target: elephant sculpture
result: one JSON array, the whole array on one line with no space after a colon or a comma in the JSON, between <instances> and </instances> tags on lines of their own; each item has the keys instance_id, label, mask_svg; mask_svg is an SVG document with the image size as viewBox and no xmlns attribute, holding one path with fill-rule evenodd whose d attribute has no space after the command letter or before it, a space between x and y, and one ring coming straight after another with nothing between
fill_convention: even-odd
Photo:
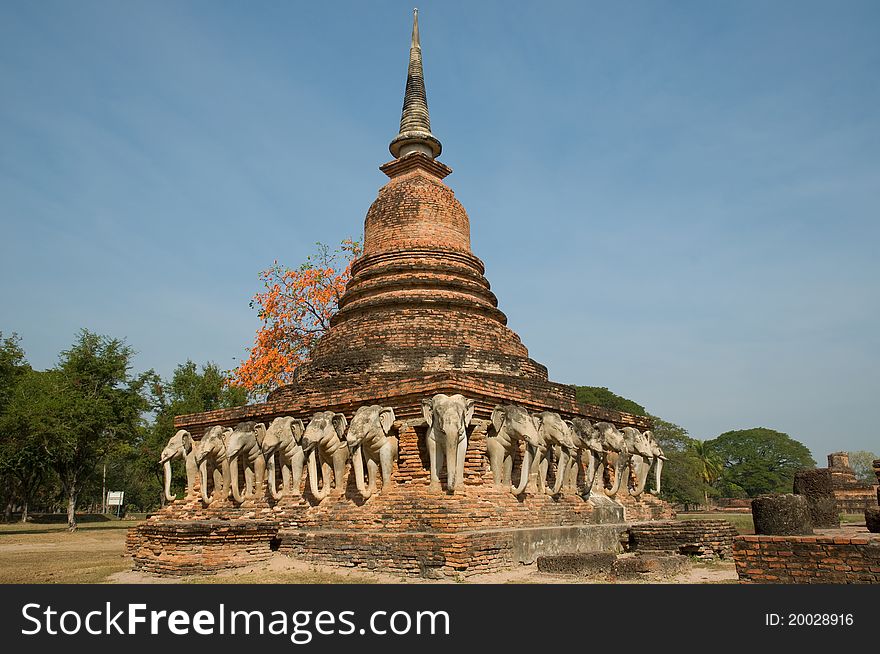
<instances>
[{"instance_id":1,"label":"elephant sculpture","mask_svg":"<svg viewBox=\"0 0 880 654\"><path fill-rule=\"evenodd\" d=\"M227 456L227 442L234 430L217 425L209 428L201 438L195 458L200 477L201 495L204 504L209 505L216 499L226 499L230 492L230 479L229 462ZM208 495L208 480L209 466L211 471L213 483L213 493Z\"/></svg>"},{"instance_id":2,"label":"elephant sculpture","mask_svg":"<svg viewBox=\"0 0 880 654\"><path fill-rule=\"evenodd\" d=\"M623 433L612 424L607 422L598 422L593 425L594 430L598 433L604 452L598 464L601 470L612 467L615 474L613 485L609 488L603 483L603 491L608 496L615 496L619 489L626 468L629 464L630 454ZM600 479L604 479L604 474L597 469L596 473ZM613 456L615 460L611 461Z\"/></svg>"},{"instance_id":3,"label":"elephant sculpture","mask_svg":"<svg viewBox=\"0 0 880 654\"><path fill-rule=\"evenodd\" d=\"M337 492L344 492L344 472L349 453L344 436L348 425L344 414L330 411L314 413L306 428L301 441L303 452L307 460L310 491L319 502L331 493L331 474ZM317 467L319 457L322 471L321 477L322 485L319 489Z\"/></svg>"},{"instance_id":4,"label":"elephant sculpture","mask_svg":"<svg viewBox=\"0 0 880 654\"><path fill-rule=\"evenodd\" d=\"M509 487L514 496L523 493L526 487L531 463L531 455L538 437L535 420L524 408L513 405L497 405L492 412L491 421L493 429L487 437L487 452L493 477L493 481L496 486ZM521 441L526 444L521 470L519 486L512 486L512 475L513 461Z\"/></svg>"},{"instance_id":5,"label":"elephant sculpture","mask_svg":"<svg viewBox=\"0 0 880 654\"><path fill-rule=\"evenodd\" d=\"M577 417L572 420L575 444L578 452L578 457L573 459L568 478L571 486L576 485L576 469L583 456L587 456L587 467L583 495L588 496L592 489L598 472L601 468L601 462L604 456L604 448L601 436L588 419ZM570 477L574 473L574 480Z\"/></svg>"},{"instance_id":6,"label":"elephant sculpture","mask_svg":"<svg viewBox=\"0 0 880 654\"><path fill-rule=\"evenodd\" d=\"M246 499L255 497L257 492L261 489L265 476L266 465L262 445L266 432L265 424L252 421L238 423L229 437L226 447L231 479L231 488L234 501L240 505ZM238 464L243 466L245 478L245 493L241 492L239 485Z\"/></svg>"},{"instance_id":7,"label":"elephant sculpture","mask_svg":"<svg viewBox=\"0 0 880 654\"><path fill-rule=\"evenodd\" d=\"M398 438L389 434L396 418L392 408L374 405L360 407L354 415L348 429L346 441L351 456L354 475L358 490L366 500L376 492L377 473L381 470L382 478L382 487L386 488L391 482L393 464L398 454ZM364 474L364 463L366 466L368 482Z\"/></svg>"},{"instance_id":8,"label":"elephant sculpture","mask_svg":"<svg viewBox=\"0 0 880 654\"><path fill-rule=\"evenodd\" d=\"M660 492L660 481L663 464L666 459L662 449L651 431L640 432L636 429L627 427L622 430L627 441L627 444L631 451L630 465L635 477L635 485L628 489L631 496L638 496L643 493L651 468L655 468L655 481L653 495Z\"/></svg>"},{"instance_id":9,"label":"elephant sculpture","mask_svg":"<svg viewBox=\"0 0 880 654\"><path fill-rule=\"evenodd\" d=\"M186 430L180 429L170 439L160 455L160 463L163 467L164 477L164 495L166 500L170 502L176 500L176 495L171 493L172 461L179 459L184 459L187 481L187 495L193 494L196 476L195 451L194 442L190 433Z\"/></svg>"},{"instance_id":10,"label":"elephant sculpture","mask_svg":"<svg viewBox=\"0 0 880 654\"><path fill-rule=\"evenodd\" d=\"M570 469L570 461L576 457L577 451L574 434L573 424L571 420L565 420L557 413L545 411L534 415L539 436L539 440L544 442L540 459L536 459L540 489L546 489L546 479L549 466L549 456L552 451L556 462L556 476L554 486L550 494L555 495L560 492L565 478Z\"/></svg>"},{"instance_id":11,"label":"elephant sculpture","mask_svg":"<svg viewBox=\"0 0 880 654\"><path fill-rule=\"evenodd\" d=\"M436 489L440 488L439 472L443 467L445 460L447 488L453 494L464 475L464 462L467 446L467 428L473 416L476 402L459 394L452 395L438 394L422 400L422 413L427 424L426 445L430 462L430 485Z\"/></svg>"},{"instance_id":12,"label":"elephant sculpture","mask_svg":"<svg viewBox=\"0 0 880 654\"><path fill-rule=\"evenodd\" d=\"M262 446L268 470L268 483L269 491L273 499L277 501L287 494L299 495L305 458L301 442L305 429L304 421L288 416L275 418L270 424L266 431ZM282 476L282 487L278 489L276 477L276 457L280 465Z\"/></svg>"}]
</instances>

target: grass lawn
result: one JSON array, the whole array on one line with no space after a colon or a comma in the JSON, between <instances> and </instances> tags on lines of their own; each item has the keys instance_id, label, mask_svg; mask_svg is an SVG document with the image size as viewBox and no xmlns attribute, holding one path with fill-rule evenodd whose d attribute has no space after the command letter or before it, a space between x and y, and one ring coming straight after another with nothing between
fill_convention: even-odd
<instances>
[{"instance_id":1,"label":"grass lawn","mask_svg":"<svg viewBox=\"0 0 880 654\"><path fill-rule=\"evenodd\" d=\"M81 524L75 533L67 533L66 524L25 524L17 523L0 525L0 583L99 583L105 580L110 574L131 568L130 560L125 556L124 546L127 528L136 523L132 521L106 521Z\"/></svg>"}]
</instances>

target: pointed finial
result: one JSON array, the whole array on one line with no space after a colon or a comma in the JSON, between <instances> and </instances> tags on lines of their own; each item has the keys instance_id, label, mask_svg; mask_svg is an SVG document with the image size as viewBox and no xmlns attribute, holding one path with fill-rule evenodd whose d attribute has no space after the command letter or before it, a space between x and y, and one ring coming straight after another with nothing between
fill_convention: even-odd
<instances>
[{"instance_id":1,"label":"pointed finial","mask_svg":"<svg viewBox=\"0 0 880 654\"><path fill-rule=\"evenodd\" d=\"M420 44L418 24L418 8L413 8L413 25L411 47L416 48L420 48Z\"/></svg>"},{"instance_id":2,"label":"pointed finial","mask_svg":"<svg viewBox=\"0 0 880 654\"><path fill-rule=\"evenodd\" d=\"M431 132L429 115L424 81L418 22L418 10L416 7L413 11L413 25L409 65L399 133L392 141L389 147L391 154L398 159L416 150L434 158L440 155L442 148L441 144Z\"/></svg>"}]
</instances>

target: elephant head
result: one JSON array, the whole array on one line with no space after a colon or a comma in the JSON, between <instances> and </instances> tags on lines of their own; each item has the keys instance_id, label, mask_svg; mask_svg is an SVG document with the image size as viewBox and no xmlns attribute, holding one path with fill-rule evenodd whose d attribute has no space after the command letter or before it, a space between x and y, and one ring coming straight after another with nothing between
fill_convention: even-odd
<instances>
[{"instance_id":1,"label":"elephant head","mask_svg":"<svg viewBox=\"0 0 880 654\"><path fill-rule=\"evenodd\" d=\"M555 483L551 493L554 495L559 493L564 479L569 469L570 462L576 455L577 448L575 441L573 424L571 420L565 420L557 413L546 411L536 414L538 431L547 447L547 453L552 448L557 456L557 467Z\"/></svg>"},{"instance_id":2,"label":"elephant head","mask_svg":"<svg viewBox=\"0 0 880 654\"><path fill-rule=\"evenodd\" d=\"M639 460L636 475L636 486L630 490L630 495L637 496L644 491L650 471L653 465L655 472L655 481L653 494L658 494L660 490L660 480L662 472L663 463L667 460L659 444L650 430L643 432L632 428L630 437L633 442L633 449ZM625 432L631 428L624 428Z\"/></svg>"},{"instance_id":3,"label":"elephant head","mask_svg":"<svg viewBox=\"0 0 880 654\"><path fill-rule=\"evenodd\" d=\"M195 458L200 477L201 494L203 502L207 505L219 496L223 500L229 495L230 489L229 463L227 457L226 443L233 430L219 425L215 425L209 428L201 438ZM214 491L212 495L208 496L208 467L209 463L213 468Z\"/></svg>"},{"instance_id":4,"label":"elephant head","mask_svg":"<svg viewBox=\"0 0 880 654\"><path fill-rule=\"evenodd\" d=\"M346 443L350 453L356 483L358 490L365 499L371 497L374 491L374 478L369 481L373 482L368 484L365 475L365 462L367 458L366 449L378 459L381 455L381 450L387 446L397 450L388 440L392 426L396 419L393 408L375 405L361 407L356 411L348 428L346 439ZM387 471L390 476L390 458L387 463Z\"/></svg>"},{"instance_id":5,"label":"elephant head","mask_svg":"<svg viewBox=\"0 0 880 654\"><path fill-rule=\"evenodd\" d=\"M268 473L268 485L271 496L276 501L280 500L291 485L290 475L292 471L294 478L294 493L298 493L302 470L302 455L301 440L305 430L304 424L302 420L288 416L275 418L269 425L262 442L262 450L265 457ZM280 461L284 483L283 488L278 488L276 478L276 456Z\"/></svg>"},{"instance_id":6,"label":"elephant head","mask_svg":"<svg viewBox=\"0 0 880 654\"><path fill-rule=\"evenodd\" d=\"M511 494L518 495L523 493L527 485L533 452L537 445L538 437L537 425L534 418L523 408L515 405L497 405L492 412L491 421L495 434L495 438L499 444L496 452L489 451L490 461L496 484L503 479L505 484L509 482L508 476L509 468L512 468L512 460L521 440L525 443L524 453L521 468L519 486L511 486ZM499 475L503 471L504 475Z\"/></svg>"},{"instance_id":7,"label":"elephant head","mask_svg":"<svg viewBox=\"0 0 880 654\"><path fill-rule=\"evenodd\" d=\"M185 459L190 456L193 450L193 439L188 431L181 429L176 432L169 440L160 457L160 465L162 465L164 470L164 491L165 499L170 502L176 500L176 495L171 494L170 488L172 473L171 462L177 459ZM191 481L188 477L188 491L192 491Z\"/></svg>"},{"instance_id":8,"label":"elephant head","mask_svg":"<svg viewBox=\"0 0 880 654\"><path fill-rule=\"evenodd\" d=\"M447 474L447 488L453 493L463 477L464 463L467 446L467 428L473 416L476 402L459 394L452 395L438 394L430 398L422 399L422 412L427 425L426 443L431 465L431 482L439 485L439 473L445 458Z\"/></svg>"},{"instance_id":9,"label":"elephant head","mask_svg":"<svg viewBox=\"0 0 880 654\"><path fill-rule=\"evenodd\" d=\"M629 463L630 454L623 435L613 424L606 422L597 422L592 426L598 433L601 440L604 452L602 463L603 467L607 467L611 463L610 459L613 454L617 457L614 466L615 477L613 487L609 488L603 485L603 490L607 496L615 496L619 489L625 470Z\"/></svg>"},{"instance_id":10,"label":"elephant head","mask_svg":"<svg viewBox=\"0 0 880 654\"><path fill-rule=\"evenodd\" d=\"M242 503L246 498L254 495L256 491L262 487L265 459L262 452L262 443L265 437L266 429L265 424L252 421L238 423L229 437L226 444L227 456L230 471L232 495L236 503ZM240 462L244 469L246 484L245 493L241 493L239 486L238 471Z\"/></svg>"},{"instance_id":11,"label":"elephant head","mask_svg":"<svg viewBox=\"0 0 880 654\"><path fill-rule=\"evenodd\" d=\"M343 479L345 462L348 456L346 442L344 437L348 424L345 414L325 411L313 414L304 432L301 443L304 454L308 462L308 472L310 488L313 495L319 502L329 495L331 488L330 480L331 468L329 461L333 463L332 469L337 490L343 490ZM318 487L317 459L320 455L322 470L322 487Z\"/></svg>"}]
</instances>

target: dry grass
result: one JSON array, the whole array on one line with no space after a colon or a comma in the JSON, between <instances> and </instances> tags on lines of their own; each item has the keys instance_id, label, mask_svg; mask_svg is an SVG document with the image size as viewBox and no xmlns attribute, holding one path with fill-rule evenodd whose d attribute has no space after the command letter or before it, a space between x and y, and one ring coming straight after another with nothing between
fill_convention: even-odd
<instances>
[{"instance_id":1,"label":"dry grass","mask_svg":"<svg viewBox=\"0 0 880 654\"><path fill-rule=\"evenodd\" d=\"M127 528L135 523L115 521L84 524L75 532L70 534L64 524L18 524L0 525L0 583L103 583L109 575L130 568L130 560L125 555L124 545Z\"/></svg>"}]
</instances>

